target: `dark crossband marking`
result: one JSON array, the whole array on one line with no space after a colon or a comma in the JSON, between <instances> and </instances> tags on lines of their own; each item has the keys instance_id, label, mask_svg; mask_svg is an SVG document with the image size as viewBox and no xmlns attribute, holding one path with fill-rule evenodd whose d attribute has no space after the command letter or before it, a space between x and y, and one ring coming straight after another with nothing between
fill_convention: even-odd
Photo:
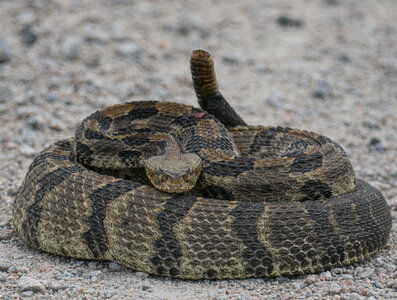
<instances>
[{"instance_id":1,"label":"dark crossband marking","mask_svg":"<svg viewBox=\"0 0 397 300\"><path fill-rule=\"evenodd\" d=\"M323 157L321 153L319 152L315 152L317 153L307 155L303 154L297 157L293 162L290 167L291 172L296 172L305 173L322 167L322 163Z\"/></svg>"},{"instance_id":2,"label":"dark crossband marking","mask_svg":"<svg viewBox=\"0 0 397 300\"><path fill-rule=\"evenodd\" d=\"M127 151L122 151L118 153L118 155L121 159L122 162L127 164L128 163L137 162L141 156L142 153L139 151L129 150L125 150Z\"/></svg>"},{"instance_id":3,"label":"dark crossband marking","mask_svg":"<svg viewBox=\"0 0 397 300\"><path fill-rule=\"evenodd\" d=\"M205 197L212 198L222 199L229 200L235 200L232 192L227 190L222 187L221 187L214 185L209 185L211 186L207 186L203 189L201 191Z\"/></svg>"},{"instance_id":4,"label":"dark crossband marking","mask_svg":"<svg viewBox=\"0 0 397 300\"><path fill-rule=\"evenodd\" d=\"M78 142L76 142L76 155L78 160L84 158L84 162L89 164L92 160L90 158L94 153L88 146Z\"/></svg>"},{"instance_id":5,"label":"dark crossband marking","mask_svg":"<svg viewBox=\"0 0 397 300\"><path fill-rule=\"evenodd\" d=\"M313 220L313 230L317 236L315 241L318 245L319 250L316 256L320 256L321 264L327 270L338 263L342 262L345 258L345 250L344 243L335 229L333 224L330 223L331 210L326 203L327 199L323 201L319 200L317 201L304 201L300 202L305 209L310 219Z\"/></svg>"},{"instance_id":6,"label":"dark crossband marking","mask_svg":"<svg viewBox=\"0 0 397 300\"><path fill-rule=\"evenodd\" d=\"M59 155L54 154L49 152L42 154L35 157L34 161L32 163L29 168L29 171L33 170L32 169L45 162L49 159L52 159L62 161L71 161L70 157L69 156Z\"/></svg>"},{"instance_id":7,"label":"dark crossband marking","mask_svg":"<svg viewBox=\"0 0 397 300\"><path fill-rule=\"evenodd\" d=\"M107 245L107 237L103 222L106 215L106 207L109 202L126 193L137 188L141 184L124 180L119 180L121 181L112 182L92 192L89 198L92 202L92 214L88 218L88 224L90 229L82 235L88 246L95 258L99 258L103 257L108 248Z\"/></svg>"},{"instance_id":8,"label":"dark crossband marking","mask_svg":"<svg viewBox=\"0 0 397 300\"><path fill-rule=\"evenodd\" d=\"M105 131L109 129L110 128L110 124L113 122L112 118L108 117L105 117L99 120L99 126L102 131Z\"/></svg>"},{"instance_id":9,"label":"dark crossband marking","mask_svg":"<svg viewBox=\"0 0 397 300\"><path fill-rule=\"evenodd\" d=\"M172 123L179 126L183 128L187 128L195 126L199 122L199 118L196 118L192 115L194 114L185 114L181 116L176 118L175 119Z\"/></svg>"},{"instance_id":10,"label":"dark crossband marking","mask_svg":"<svg viewBox=\"0 0 397 300\"><path fill-rule=\"evenodd\" d=\"M68 151L68 152L73 150L73 143L69 140L63 140L56 142L54 145L58 146L59 149L63 151Z\"/></svg>"},{"instance_id":11,"label":"dark crossband marking","mask_svg":"<svg viewBox=\"0 0 397 300\"><path fill-rule=\"evenodd\" d=\"M123 124L123 122L131 122L131 121L147 119L151 117L156 116L159 112L159 111L155 106L156 102L130 102L125 104L132 104L134 105L134 109L130 111L127 115L121 116L114 119L114 123L119 124Z\"/></svg>"},{"instance_id":12,"label":"dark crossband marking","mask_svg":"<svg viewBox=\"0 0 397 300\"><path fill-rule=\"evenodd\" d=\"M254 140L250 146L249 154L254 154L260 151L261 147L264 146L270 146L272 141L276 139L277 132L276 132L272 130L268 130L264 131L261 131L256 134Z\"/></svg>"},{"instance_id":13,"label":"dark crossband marking","mask_svg":"<svg viewBox=\"0 0 397 300\"><path fill-rule=\"evenodd\" d=\"M237 158L232 161L221 161L212 163L203 170L207 173L214 176L220 176L222 177L227 176L236 177L243 173L247 171L252 171L254 168L254 159L246 158Z\"/></svg>"},{"instance_id":14,"label":"dark crossband marking","mask_svg":"<svg viewBox=\"0 0 397 300\"><path fill-rule=\"evenodd\" d=\"M186 152L195 153L199 153L201 149L216 149L229 150L233 151L235 148L229 139L223 137L219 137L215 139L209 139L196 135L192 135L186 143L185 147L186 151Z\"/></svg>"},{"instance_id":15,"label":"dark crossband marking","mask_svg":"<svg viewBox=\"0 0 397 300\"><path fill-rule=\"evenodd\" d=\"M72 166L70 167L61 167L56 170L49 173L44 176L39 182L40 189L36 192L33 204L28 207L27 212L27 219L25 224L23 224L23 228L26 234L34 247L39 247L39 242L37 239L37 228L40 221L42 206L41 202L43 198L48 192L74 173L84 172L86 169L82 167L78 166Z\"/></svg>"},{"instance_id":16,"label":"dark crossband marking","mask_svg":"<svg viewBox=\"0 0 397 300\"><path fill-rule=\"evenodd\" d=\"M89 129L85 129L84 134L85 138L88 139L95 139L99 140L101 139L105 139L105 136L101 133L97 131L91 130L93 129L87 128Z\"/></svg>"},{"instance_id":17,"label":"dark crossband marking","mask_svg":"<svg viewBox=\"0 0 397 300\"><path fill-rule=\"evenodd\" d=\"M130 136L122 139L122 142L129 146L141 146L146 144L150 142L150 139L147 137L141 136L137 135L139 136Z\"/></svg>"},{"instance_id":18,"label":"dark crossband marking","mask_svg":"<svg viewBox=\"0 0 397 300\"><path fill-rule=\"evenodd\" d=\"M306 197L302 200L316 200L324 198L328 198L331 197L331 191L330 187L326 184L320 181L313 180L309 180L305 182L305 183L300 189L300 190Z\"/></svg>"},{"instance_id":19,"label":"dark crossband marking","mask_svg":"<svg viewBox=\"0 0 397 300\"><path fill-rule=\"evenodd\" d=\"M156 273L159 275L166 275L174 277L179 274L180 259L183 255L177 240L173 231L173 226L188 214L189 211L196 201L196 197L189 196L177 195L175 197L168 199L164 205L164 209L157 217L157 222L162 236L155 241L156 254L152 257L151 261L155 267Z\"/></svg>"},{"instance_id":20,"label":"dark crossband marking","mask_svg":"<svg viewBox=\"0 0 397 300\"><path fill-rule=\"evenodd\" d=\"M273 267L271 253L262 245L258 238L258 231L255 224L263 212L264 210L264 202L255 203L239 202L237 206L231 213L231 216L235 217L235 220L232 225L232 228L237 234L245 246L243 253L244 260L248 263L245 268L245 277L262 277L272 275Z\"/></svg>"}]
</instances>

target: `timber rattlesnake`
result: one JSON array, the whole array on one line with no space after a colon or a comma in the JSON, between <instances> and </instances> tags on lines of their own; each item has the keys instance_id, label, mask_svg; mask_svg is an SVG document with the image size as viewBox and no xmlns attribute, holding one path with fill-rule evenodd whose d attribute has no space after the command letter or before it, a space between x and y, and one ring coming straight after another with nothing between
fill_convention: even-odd
<instances>
[{"instance_id":1,"label":"timber rattlesnake","mask_svg":"<svg viewBox=\"0 0 397 300\"><path fill-rule=\"evenodd\" d=\"M50 253L84 259L114 260L133 269L164 276L191 279L216 279L279 276L319 272L333 267L359 262L380 250L386 244L391 228L391 216L385 200L380 192L363 181L356 180L350 163L341 147L322 135L289 128L248 126L233 110L218 91L212 60L208 53L200 50L192 53L191 68L195 90L203 110L175 103L148 101L126 103L104 109L86 118L76 131L76 138L60 141L43 150L34 160L16 197L13 214L13 224L20 238L30 246Z\"/></svg>"}]
</instances>

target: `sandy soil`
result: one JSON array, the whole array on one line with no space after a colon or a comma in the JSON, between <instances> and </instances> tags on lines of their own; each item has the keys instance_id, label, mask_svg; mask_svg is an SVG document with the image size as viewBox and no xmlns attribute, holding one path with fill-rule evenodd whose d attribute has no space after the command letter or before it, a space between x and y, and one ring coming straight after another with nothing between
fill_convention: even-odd
<instances>
[{"instance_id":1,"label":"sandy soil","mask_svg":"<svg viewBox=\"0 0 397 300\"><path fill-rule=\"evenodd\" d=\"M320 132L340 143L348 153L358 177L365 179L383 192L392 210L395 224L397 205L397 43L397 2L393 0L373 1L310 0L304 1L164 1L86 0L82 1L62 0L2 0L0 6L0 299L36 298L41 299L79 298L84 299L244 299L252 298L285 299L376 299L397 298L397 230L394 224L389 246L374 258L359 265L336 269L316 275L287 278L196 282L165 279L126 269L114 263L81 261L49 255L29 248L13 234L11 224L12 205L17 191L35 154L50 143L72 135L77 124L87 115L100 108L128 100L149 99L170 100L191 105L197 105L190 79L189 58L192 49L203 48L213 53L222 93L249 124L290 126Z\"/></svg>"}]
</instances>

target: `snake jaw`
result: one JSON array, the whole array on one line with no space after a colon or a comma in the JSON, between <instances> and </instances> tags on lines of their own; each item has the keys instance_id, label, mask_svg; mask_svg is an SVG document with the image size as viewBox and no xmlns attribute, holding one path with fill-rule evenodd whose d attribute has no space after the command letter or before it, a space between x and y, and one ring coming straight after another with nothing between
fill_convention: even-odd
<instances>
[{"instance_id":1,"label":"snake jaw","mask_svg":"<svg viewBox=\"0 0 397 300\"><path fill-rule=\"evenodd\" d=\"M202 164L201 159L198 155L190 153L181 153L170 159L170 158L165 155L160 155L151 157L143 162L147 176L153 185L155 187L161 191L171 193L182 193L190 190L195 186L202 169Z\"/></svg>"}]
</instances>

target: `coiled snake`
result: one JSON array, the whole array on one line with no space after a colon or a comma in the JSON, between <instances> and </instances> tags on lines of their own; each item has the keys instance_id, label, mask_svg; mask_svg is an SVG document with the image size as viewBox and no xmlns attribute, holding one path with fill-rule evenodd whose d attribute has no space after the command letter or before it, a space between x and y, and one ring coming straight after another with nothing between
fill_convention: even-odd
<instances>
[{"instance_id":1,"label":"coiled snake","mask_svg":"<svg viewBox=\"0 0 397 300\"><path fill-rule=\"evenodd\" d=\"M18 236L29 246L54 254L84 259L112 260L134 269L157 275L188 279L216 279L281 276L318 272L335 267L362 261L383 248L388 239L391 228L391 216L385 200L380 192L362 180L356 179L350 163L341 147L322 135L296 129L276 127L247 126L221 95L218 89L211 56L200 49L192 53L191 66L194 87L202 109L174 103L149 101L125 103L96 112L84 120L76 131L76 137L58 142L45 149L34 159L16 197L13 213L13 223Z\"/></svg>"}]
</instances>

